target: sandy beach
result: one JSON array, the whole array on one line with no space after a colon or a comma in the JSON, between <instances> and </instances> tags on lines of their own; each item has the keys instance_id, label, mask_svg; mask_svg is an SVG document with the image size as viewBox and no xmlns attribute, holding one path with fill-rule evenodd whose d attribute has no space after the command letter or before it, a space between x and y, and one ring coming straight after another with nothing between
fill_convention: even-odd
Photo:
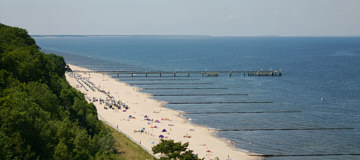
<instances>
[{"instance_id":1,"label":"sandy beach","mask_svg":"<svg viewBox=\"0 0 360 160\"><path fill-rule=\"evenodd\" d=\"M99 118L125 134L134 141L150 152L152 147L159 143L160 139L160 135L167 139L172 139L176 142L181 141L182 143L189 142L189 149L193 150L198 156L207 160L213 159L217 157L221 160L231 159L232 160L254 160L260 157L252 156L248 152L239 150L231 146L230 141L225 140L214 136L215 130L190 123L181 114L181 112L163 107L166 103L154 99L148 94L140 92L140 89L114 79L106 75L95 73L88 74L82 73L70 74L66 73L66 78L70 85L85 94L87 100L96 106ZM89 70L78 66L69 65L72 70ZM106 99L110 102L114 102L120 105L110 107L106 105Z\"/></svg>"}]
</instances>

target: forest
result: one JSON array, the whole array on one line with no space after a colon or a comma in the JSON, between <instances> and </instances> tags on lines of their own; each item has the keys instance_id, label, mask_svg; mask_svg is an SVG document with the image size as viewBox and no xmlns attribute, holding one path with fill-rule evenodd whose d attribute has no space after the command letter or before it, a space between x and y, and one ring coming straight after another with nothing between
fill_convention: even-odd
<instances>
[{"instance_id":1,"label":"forest","mask_svg":"<svg viewBox=\"0 0 360 160\"><path fill-rule=\"evenodd\" d=\"M86 102L83 95L71 87L64 78L66 63L62 57L52 54L44 54L24 29L4 25L0 23L0 159L54 159L58 160L63 159L69 160L74 159L113 159L117 156L114 147L114 139L109 131L99 119L98 121L96 109L93 105Z\"/></svg>"}]
</instances>

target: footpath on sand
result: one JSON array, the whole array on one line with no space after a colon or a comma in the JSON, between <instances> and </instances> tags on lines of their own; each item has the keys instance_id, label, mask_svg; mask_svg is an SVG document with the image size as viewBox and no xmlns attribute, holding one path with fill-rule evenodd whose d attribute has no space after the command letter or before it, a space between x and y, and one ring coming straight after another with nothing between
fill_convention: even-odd
<instances>
[{"instance_id":1,"label":"footpath on sand","mask_svg":"<svg viewBox=\"0 0 360 160\"><path fill-rule=\"evenodd\" d=\"M66 78L70 85L85 94L86 99L91 102L96 106L99 118L126 135L135 142L151 153L151 148L160 142L160 138L168 139L172 139L176 142L181 141L182 143L189 142L189 149L193 150L199 157L208 160L217 158L221 160L255 160L260 157L254 156L250 156L249 152L238 150L234 148L232 142L224 140L214 136L215 130L194 124L189 122L182 116L181 112L163 107L166 103L158 100L152 99L150 95L139 91L140 89L118 81L106 75L98 73L88 73L70 72L66 74ZM72 70L89 70L75 65L69 65Z\"/></svg>"}]
</instances>

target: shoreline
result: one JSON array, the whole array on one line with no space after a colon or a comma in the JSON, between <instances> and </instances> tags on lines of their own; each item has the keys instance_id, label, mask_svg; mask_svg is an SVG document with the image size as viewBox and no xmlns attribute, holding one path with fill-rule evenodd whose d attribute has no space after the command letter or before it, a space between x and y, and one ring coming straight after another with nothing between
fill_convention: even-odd
<instances>
[{"instance_id":1,"label":"shoreline","mask_svg":"<svg viewBox=\"0 0 360 160\"><path fill-rule=\"evenodd\" d=\"M74 88L85 94L88 98L86 99L91 101L93 97L98 98L106 99L106 97L113 97L116 101L120 100L130 107L127 110L115 108L117 109L104 108L105 104L98 101L93 103L96 107L99 118L106 122L114 128L123 133L143 148L153 155L151 151L151 147L159 143L161 135L168 139L172 139L176 142L181 141L182 143L189 142L189 149L193 150L195 154L198 154L199 158L204 158L207 160L213 159L217 157L222 160L229 159L236 160L240 159L249 160L254 160L259 158L259 156L250 156L251 152L239 149L231 145L231 141L227 139L219 137L216 129L203 126L193 123L183 116L183 112L164 107L166 102L154 99L152 95L148 93L143 93L140 88L134 87L128 84L112 78L110 76L98 73L85 74L83 73L76 73L81 77L86 78L93 83L97 87L102 89L107 92L110 92L109 96L101 92L84 89L89 86L81 86L79 82L73 77L66 73L66 78L70 85ZM73 70L90 70L85 68L69 64ZM147 120L143 117L147 117L153 121ZM154 122L159 119L159 123ZM167 131L163 132L164 128Z\"/></svg>"}]
</instances>

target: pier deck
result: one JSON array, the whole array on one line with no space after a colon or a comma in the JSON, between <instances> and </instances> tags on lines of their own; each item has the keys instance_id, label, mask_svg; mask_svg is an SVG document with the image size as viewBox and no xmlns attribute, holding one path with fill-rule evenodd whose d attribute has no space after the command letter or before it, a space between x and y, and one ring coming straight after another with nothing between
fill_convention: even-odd
<instances>
[{"instance_id":1,"label":"pier deck","mask_svg":"<svg viewBox=\"0 0 360 160\"><path fill-rule=\"evenodd\" d=\"M216 77L220 75L227 75L230 77L234 75L234 74L248 76L282 76L282 72L281 70L277 71L278 70L271 71L273 70L267 71L217 71L88 71L74 70L69 72L93 73L114 74L116 74L118 78L121 75L127 75L130 77L182 77L189 77L192 75L199 75L209 77Z\"/></svg>"}]
</instances>

